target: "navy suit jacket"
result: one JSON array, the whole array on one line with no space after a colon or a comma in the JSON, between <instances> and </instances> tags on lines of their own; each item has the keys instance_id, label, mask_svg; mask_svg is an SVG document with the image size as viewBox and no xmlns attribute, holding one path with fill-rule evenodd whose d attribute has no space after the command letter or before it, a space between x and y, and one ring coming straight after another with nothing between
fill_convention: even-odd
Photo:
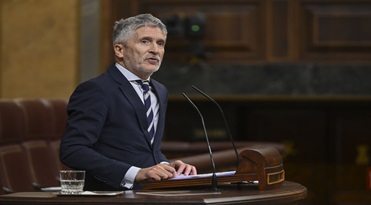
<instances>
[{"instance_id":1,"label":"navy suit jacket","mask_svg":"<svg viewBox=\"0 0 371 205\"><path fill-rule=\"evenodd\" d=\"M150 83L158 99L159 105L159 118L153 145L150 144L149 135L146 129L148 125L144 105L129 81L124 76L113 64L107 72L95 78L80 84L72 94L68 106L68 119L66 128L60 144L60 157L62 162L73 169L86 170L85 190L119 190L123 189L121 183L126 173L131 166L136 166L142 168L152 166L163 161L168 161L162 153L160 149L162 137L164 131L165 117L167 105L168 92L165 86L152 79Z\"/></svg>"}]
</instances>

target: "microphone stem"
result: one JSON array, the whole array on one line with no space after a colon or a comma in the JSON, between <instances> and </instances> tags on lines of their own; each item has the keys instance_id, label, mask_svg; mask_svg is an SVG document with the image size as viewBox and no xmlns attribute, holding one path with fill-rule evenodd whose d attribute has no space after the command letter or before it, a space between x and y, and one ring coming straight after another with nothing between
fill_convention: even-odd
<instances>
[{"instance_id":1,"label":"microphone stem","mask_svg":"<svg viewBox=\"0 0 371 205\"><path fill-rule=\"evenodd\" d=\"M209 155L210 153L210 158L212 165L213 169L212 180L212 191L216 191L218 190L217 186L218 188L218 183L216 173L215 163L213 157L212 157L213 155L212 154L210 145L208 145Z\"/></svg>"},{"instance_id":2,"label":"microphone stem","mask_svg":"<svg viewBox=\"0 0 371 205\"><path fill-rule=\"evenodd\" d=\"M212 191L216 191L218 190L217 185L217 181L216 172L215 163L213 158L213 154L210 146L209 139L207 133L206 126L202 114L199 110L197 106L192 102L185 93L182 93L183 95L188 101L195 109L198 113L201 119L202 124L206 140L210 157L211 162L213 170L212 181Z\"/></svg>"},{"instance_id":3,"label":"microphone stem","mask_svg":"<svg viewBox=\"0 0 371 205\"><path fill-rule=\"evenodd\" d=\"M235 145L234 140L231 134L230 129L227 122L225 115L222 108L221 107L215 100L204 92L200 90L200 89L193 85L191 86L198 92L215 104L218 108L221 114L224 121L225 127L226 127L227 133L229 137L233 147L237 160L237 167L239 167L240 161L239 155L237 149Z\"/></svg>"}]
</instances>

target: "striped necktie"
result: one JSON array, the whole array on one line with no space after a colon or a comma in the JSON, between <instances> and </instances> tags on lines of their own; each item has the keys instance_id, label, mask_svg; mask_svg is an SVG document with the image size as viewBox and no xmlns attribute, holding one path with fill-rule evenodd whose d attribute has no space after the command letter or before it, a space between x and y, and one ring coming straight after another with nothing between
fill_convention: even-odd
<instances>
[{"instance_id":1,"label":"striped necktie","mask_svg":"<svg viewBox=\"0 0 371 205\"><path fill-rule=\"evenodd\" d=\"M149 91L150 89L149 82L147 81L137 80L136 82L141 85L141 86L143 90L144 105L145 105L146 112L148 124L148 126L147 130L149 134L150 138L151 144L153 143L154 131L154 115L153 111L151 107L151 100Z\"/></svg>"}]
</instances>

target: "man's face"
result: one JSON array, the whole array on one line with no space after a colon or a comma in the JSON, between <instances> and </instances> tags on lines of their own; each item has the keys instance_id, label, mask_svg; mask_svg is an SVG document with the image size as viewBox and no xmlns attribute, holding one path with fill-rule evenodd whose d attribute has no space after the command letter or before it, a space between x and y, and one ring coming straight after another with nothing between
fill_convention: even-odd
<instances>
[{"instance_id":1,"label":"man's face","mask_svg":"<svg viewBox=\"0 0 371 205\"><path fill-rule=\"evenodd\" d=\"M146 79L159 69L164 55L165 50L164 49L166 40L166 36L162 33L161 29L154 27L142 27L137 29L135 34L128 40L127 45L124 46L120 44L115 45L115 51L118 58L122 53L122 63L124 67L132 72L142 79Z\"/></svg>"}]
</instances>

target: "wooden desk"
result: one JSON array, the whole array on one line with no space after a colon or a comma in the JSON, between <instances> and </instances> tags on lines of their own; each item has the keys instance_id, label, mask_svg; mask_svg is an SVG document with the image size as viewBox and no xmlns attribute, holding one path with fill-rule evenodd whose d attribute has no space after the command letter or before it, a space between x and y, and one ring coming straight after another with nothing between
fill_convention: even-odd
<instances>
[{"instance_id":1,"label":"wooden desk","mask_svg":"<svg viewBox=\"0 0 371 205\"><path fill-rule=\"evenodd\" d=\"M262 191L259 191L257 185L239 185L239 189L237 185L222 185L218 186L222 189L219 193L208 192L203 188L192 189L192 191L195 195L178 196L174 194L170 196L148 195L146 194L161 193L165 193L165 190L143 191L125 191L122 195L114 196L56 196L55 194L48 192L23 192L4 195L0 195L0 205L53 205L57 204L76 205L83 205L87 204L92 205L100 205L133 204L137 205L142 204L172 204L176 205L185 204L199 205L212 204L295 204L306 197L307 193L307 189L303 186L297 183L286 181L284 181L281 187L274 189ZM174 191L174 189L168 191Z\"/></svg>"}]
</instances>

